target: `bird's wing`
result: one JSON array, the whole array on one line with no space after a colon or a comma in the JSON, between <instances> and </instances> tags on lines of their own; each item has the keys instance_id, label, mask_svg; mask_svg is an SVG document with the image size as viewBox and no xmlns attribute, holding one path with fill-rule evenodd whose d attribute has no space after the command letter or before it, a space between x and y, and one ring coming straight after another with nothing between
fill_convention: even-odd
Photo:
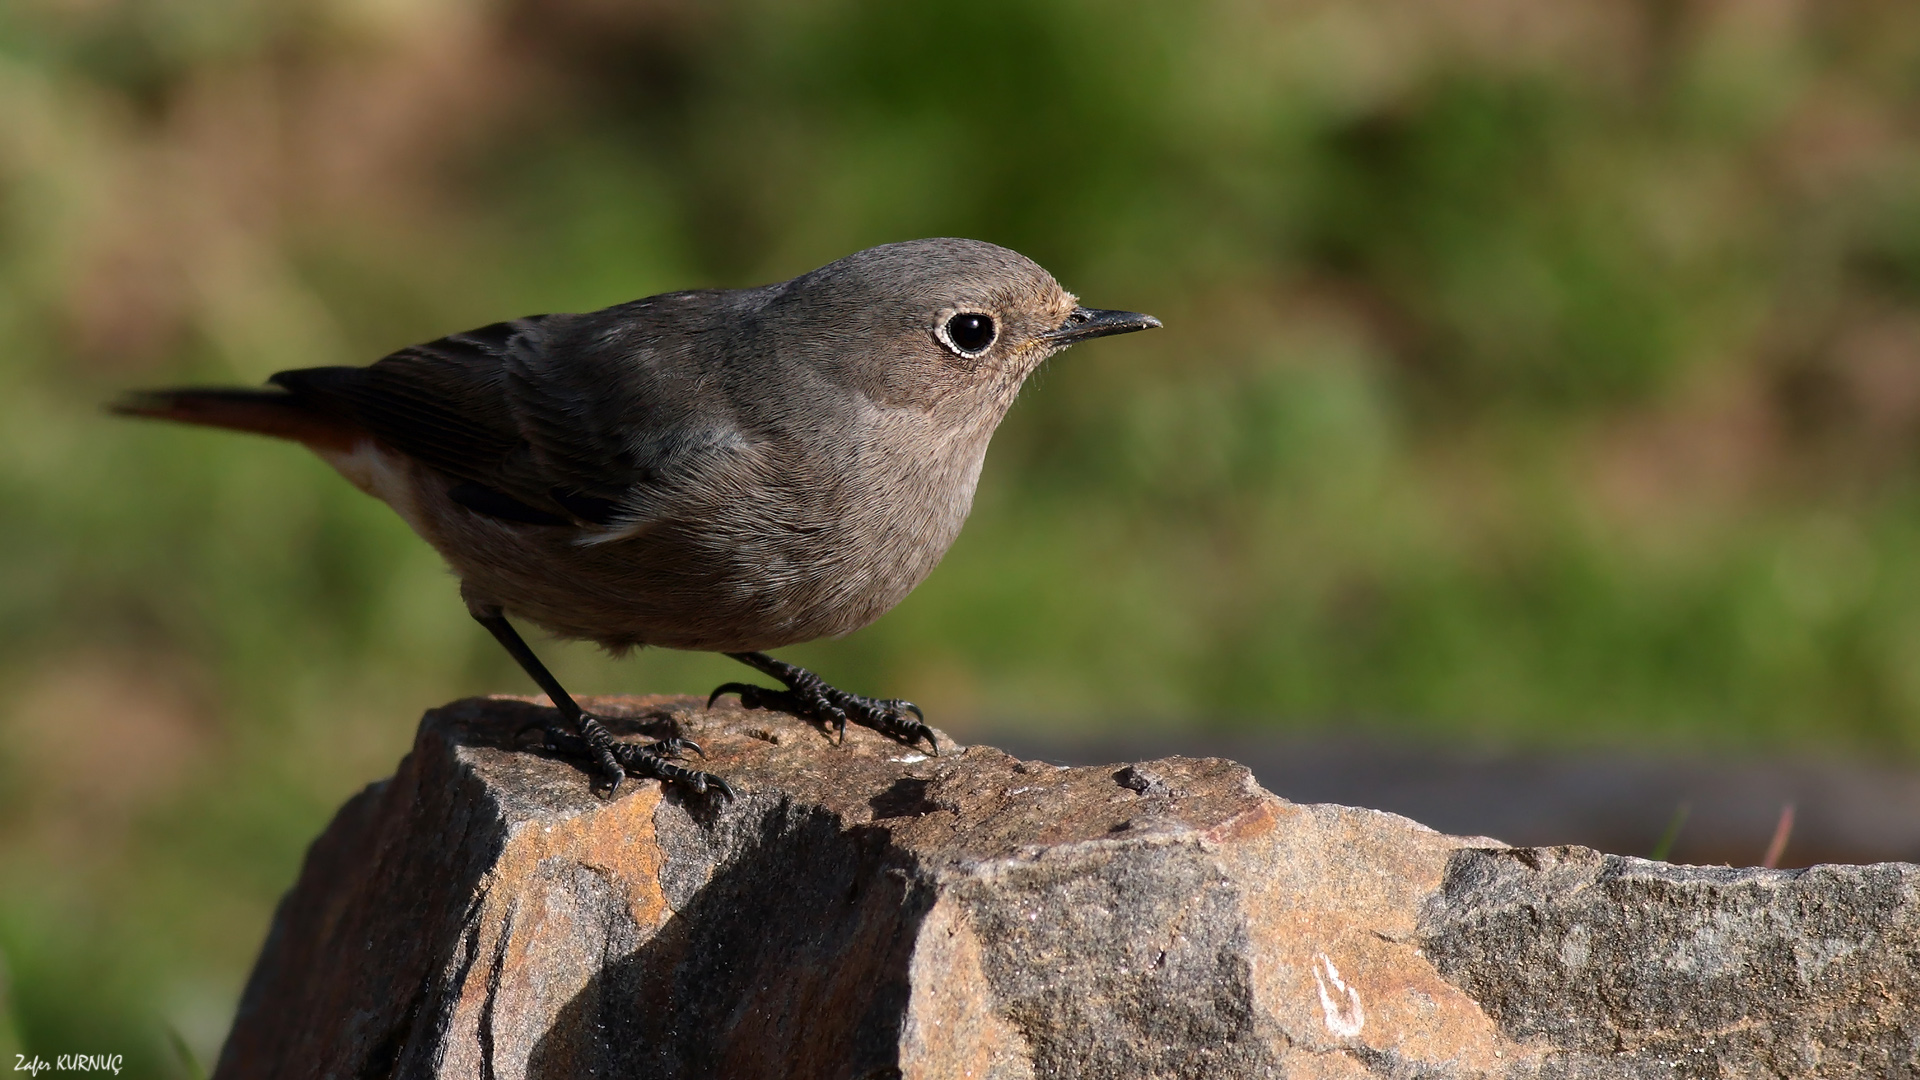
<instances>
[{"instance_id":1,"label":"bird's wing","mask_svg":"<svg viewBox=\"0 0 1920 1080\"><path fill-rule=\"evenodd\" d=\"M613 341L593 316L538 316L490 325L401 350L365 368L314 368L279 373L271 379L314 407L349 418L377 439L454 480L449 495L477 513L525 524L578 526L593 532L627 532L663 511L667 494L707 457L735 442L724 430L724 412L682 407L683 388L635 354L633 343ZM687 424L691 417L702 418L699 431Z\"/></svg>"},{"instance_id":2,"label":"bird's wing","mask_svg":"<svg viewBox=\"0 0 1920 1080\"><path fill-rule=\"evenodd\" d=\"M519 337L538 334L546 316L498 323L406 348L366 367L322 367L279 372L269 379L312 407L353 420L384 443L450 476L477 479L491 475L519 442L501 387L504 381L503 360Z\"/></svg>"}]
</instances>

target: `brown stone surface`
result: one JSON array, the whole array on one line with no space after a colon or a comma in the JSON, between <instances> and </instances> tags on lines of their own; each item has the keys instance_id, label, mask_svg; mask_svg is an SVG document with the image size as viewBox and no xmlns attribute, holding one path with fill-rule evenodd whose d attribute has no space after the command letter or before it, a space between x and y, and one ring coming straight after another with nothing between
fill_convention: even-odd
<instances>
[{"instance_id":1,"label":"brown stone surface","mask_svg":"<svg viewBox=\"0 0 1920 1080\"><path fill-rule=\"evenodd\" d=\"M281 905L220 1063L217 1077L723 1077L727 1078L1920 1076L1920 867L1903 864L1779 871L1675 867L1577 849L1525 850L1443 835L1391 814L1276 799L1231 761L1178 759L1064 770L977 746L935 758L856 728L842 747L791 718L676 699L604 699L589 705L607 716L675 716L742 796L734 803L686 799L643 781L604 802L573 765L509 747L543 710L520 700L464 700L428 714L398 774L353 798L311 850L300 880Z\"/></svg>"}]
</instances>

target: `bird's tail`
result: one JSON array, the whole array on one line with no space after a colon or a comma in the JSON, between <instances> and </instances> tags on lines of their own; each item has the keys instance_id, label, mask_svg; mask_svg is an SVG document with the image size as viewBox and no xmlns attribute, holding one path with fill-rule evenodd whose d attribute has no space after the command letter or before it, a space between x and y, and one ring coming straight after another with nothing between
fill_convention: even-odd
<instances>
[{"instance_id":1,"label":"bird's tail","mask_svg":"<svg viewBox=\"0 0 1920 1080\"><path fill-rule=\"evenodd\" d=\"M321 413L286 390L213 387L146 390L133 392L108 406L109 411L119 415L152 418L255 433L300 442L314 448L350 451L363 433L358 427L342 419Z\"/></svg>"}]
</instances>

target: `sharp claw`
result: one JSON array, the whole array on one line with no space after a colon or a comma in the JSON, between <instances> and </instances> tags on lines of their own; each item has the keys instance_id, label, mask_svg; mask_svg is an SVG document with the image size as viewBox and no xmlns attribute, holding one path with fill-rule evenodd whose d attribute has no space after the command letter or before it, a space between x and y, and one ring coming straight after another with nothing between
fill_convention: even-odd
<instances>
[{"instance_id":1,"label":"sharp claw","mask_svg":"<svg viewBox=\"0 0 1920 1080\"><path fill-rule=\"evenodd\" d=\"M689 750L704 758L706 755L703 748L695 741L680 737L672 737L660 740L650 746L645 748L663 757L678 757Z\"/></svg>"},{"instance_id":2,"label":"sharp claw","mask_svg":"<svg viewBox=\"0 0 1920 1080\"><path fill-rule=\"evenodd\" d=\"M924 711L914 703L901 699L880 700L843 692L827 684L815 674L759 653L728 653L733 657L785 684L784 691L734 682L718 687L709 698L709 706L721 695L731 692L740 693L743 707L779 710L822 726L835 745L844 745L848 722L856 722L912 746L923 738L937 757L941 751L937 739L926 724Z\"/></svg>"},{"instance_id":3,"label":"sharp claw","mask_svg":"<svg viewBox=\"0 0 1920 1080\"><path fill-rule=\"evenodd\" d=\"M543 727L539 748L552 752L565 753L567 748L564 740L568 735L550 727ZM523 729L516 736L516 743L527 729Z\"/></svg>"},{"instance_id":4,"label":"sharp claw","mask_svg":"<svg viewBox=\"0 0 1920 1080\"><path fill-rule=\"evenodd\" d=\"M721 685L713 690L707 702L707 708L711 708L719 697L730 693L742 695L762 689L754 685L736 682L730 682Z\"/></svg>"},{"instance_id":5,"label":"sharp claw","mask_svg":"<svg viewBox=\"0 0 1920 1080\"><path fill-rule=\"evenodd\" d=\"M718 777L674 764L669 758L683 750L690 750L704 758L707 754L697 742L676 735L644 746L615 740L589 737L596 733L604 737L599 718L586 714L581 718L584 731L578 734L555 726L546 727L547 749L565 756L586 759L582 764L595 794L608 801L616 798L625 780L634 776L660 780L665 787L679 786L703 795L716 783L732 798L732 790ZM606 785L602 796L600 785L603 781Z\"/></svg>"},{"instance_id":6,"label":"sharp claw","mask_svg":"<svg viewBox=\"0 0 1920 1080\"><path fill-rule=\"evenodd\" d=\"M728 801L736 800L737 796L733 788L721 777L712 777L711 782L716 791L724 795Z\"/></svg>"}]
</instances>

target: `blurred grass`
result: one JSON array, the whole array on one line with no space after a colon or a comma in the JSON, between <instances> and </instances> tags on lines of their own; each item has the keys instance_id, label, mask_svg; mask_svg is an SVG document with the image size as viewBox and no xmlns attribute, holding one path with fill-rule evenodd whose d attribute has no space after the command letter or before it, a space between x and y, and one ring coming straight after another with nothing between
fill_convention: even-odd
<instances>
[{"instance_id":1,"label":"blurred grass","mask_svg":"<svg viewBox=\"0 0 1920 1080\"><path fill-rule=\"evenodd\" d=\"M1893 0L1719 4L1308 2L641 3L415 0L26 0L0 8L0 724L0 930L21 1041L30 1051L127 1053L131 1075L176 1075L168 1028L210 1063L274 899L340 798L391 768L420 709L462 694L529 688L459 607L451 578L398 521L293 447L103 419L97 405L129 385L258 379L285 366L365 362L403 344L524 312L587 309L667 288L774 281L872 243L929 235L974 235L1027 251L1092 303L1153 311L1170 329L1073 351L1038 376L998 436L969 527L936 575L872 631L790 651L845 686L913 697L962 734L1006 724L1366 728L1432 739L1913 758L1920 747L1920 164L1920 10ZM585 692L702 691L741 672L716 657L650 651L615 664L586 647L544 645L562 679Z\"/></svg>"}]
</instances>

